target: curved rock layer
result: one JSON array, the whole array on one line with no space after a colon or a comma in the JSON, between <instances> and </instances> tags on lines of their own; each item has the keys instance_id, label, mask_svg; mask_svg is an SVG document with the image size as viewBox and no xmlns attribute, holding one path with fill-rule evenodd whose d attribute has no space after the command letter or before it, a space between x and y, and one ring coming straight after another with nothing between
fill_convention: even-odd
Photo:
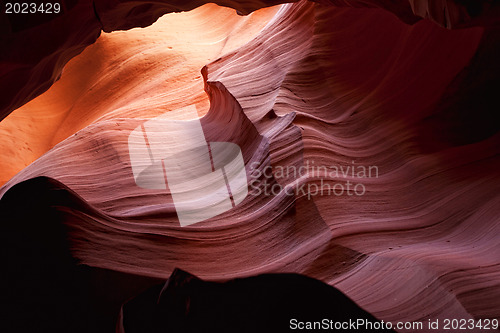
<instances>
[{"instance_id":1,"label":"curved rock layer","mask_svg":"<svg viewBox=\"0 0 500 333\"><path fill-rule=\"evenodd\" d=\"M66 63L96 41L102 30L106 32L149 26L164 14L192 10L208 2L202 1L192 1L176 0L164 1L94 0L62 0L60 12L51 14L37 12L28 16L21 14L8 14L4 11L0 12L0 47L3 51L0 55L0 90L4 93L0 103L0 120L16 109L47 90L60 76L63 68ZM483 0L315 0L319 3L341 7L368 7L383 8L395 14L406 23L414 23L423 18L427 18L444 27L455 28L477 26L499 26L500 5L497 1ZM248 14L258 9L287 2L282 0L218 0L213 3L235 9L240 14Z\"/></svg>"},{"instance_id":2,"label":"curved rock layer","mask_svg":"<svg viewBox=\"0 0 500 333\"><path fill-rule=\"evenodd\" d=\"M202 116L208 109L208 99L203 89L203 81L200 70L204 65L250 40L260 31L276 12L276 8L266 9L245 17L236 16L233 11L211 5L207 5L189 13L168 15L147 30L137 29L126 32L116 32L102 35L97 42L88 48L64 68L64 76L45 94L18 109L0 123L1 146L7 158L0 160L0 183L4 183L55 145L78 131L95 122L125 117L152 118L170 110L174 110L194 103ZM131 76L138 80L129 80Z\"/></svg>"},{"instance_id":3,"label":"curved rock layer","mask_svg":"<svg viewBox=\"0 0 500 333\"><path fill-rule=\"evenodd\" d=\"M499 195L500 183L498 179L500 136L493 114L499 105L493 93L500 72L496 56L500 39L497 28L445 29L426 19L409 26L382 8L350 8L302 2L274 7L241 19L230 14L229 10L208 6L179 16L178 30L165 29L169 16L147 29L105 34L65 69L62 78L48 92L13 113L0 124L3 147L10 147L2 162L3 180L11 178L0 190L0 215L5 225L15 222L14 236L46 221L63 226L71 256L87 266L154 278L166 279L177 266L204 279L225 279L271 272L294 272L317 278L341 290L361 307L384 321L423 321L450 318L464 319L500 317ZM151 117L189 105L197 107L208 142L236 142L242 149L247 172L258 195L250 194L239 206L207 221L180 228L169 190L144 190L135 184L128 152L128 134ZM318 193L319 188L347 187L348 180L357 191ZM278 170L303 170L296 175ZM266 188L279 189L265 194Z\"/></svg>"}]
</instances>

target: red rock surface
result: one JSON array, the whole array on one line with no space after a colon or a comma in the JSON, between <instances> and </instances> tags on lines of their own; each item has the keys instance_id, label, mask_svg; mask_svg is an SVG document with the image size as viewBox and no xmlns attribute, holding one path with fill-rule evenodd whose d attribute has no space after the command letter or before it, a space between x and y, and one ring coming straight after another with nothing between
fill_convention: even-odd
<instances>
[{"instance_id":1,"label":"red rock surface","mask_svg":"<svg viewBox=\"0 0 500 333\"><path fill-rule=\"evenodd\" d=\"M238 16L230 9L207 5L186 13L166 15L148 28L106 33L65 66L67 61L97 39L101 26L108 30L150 25L162 13L197 7L198 3L135 6L136 2L95 4L101 23L95 21L92 8L81 3L82 8L43 26L9 33L2 43L9 46L2 55L3 115L17 108L0 123L1 170L0 211L4 225L15 220L13 210L28 207L55 209L54 221L66 226L70 253L81 263L93 267L165 280L177 266L205 279L225 279L271 272L292 272L308 275L338 288L368 312L385 321L423 321L448 318L498 318L500 314L500 232L499 128L495 118L500 72L498 62L500 37L493 4L476 8L468 2L389 1L381 9L374 1L314 3L304 1L257 11L249 16ZM245 163L259 162L261 170L269 166L377 166L378 176L361 180L367 191L362 195L312 195L299 191L295 195L249 196L238 207L200 224L180 228L168 191L140 189L134 182L127 143L129 133L147 119L194 103L202 120L209 141L231 141L243 147ZM340 182L327 174L310 172L298 177L273 177L270 182L288 188ZM52 45L37 45L38 53L23 52L22 38L43 38L42 29L63 31ZM271 3L250 2L246 3L220 3L246 13ZM29 191L43 195L40 204L30 196L23 203L23 194ZM50 86L64 67L62 78L43 94L17 109ZM339 179L358 181L354 175ZM76 29L67 22L81 22Z\"/></svg>"},{"instance_id":2,"label":"red rock surface","mask_svg":"<svg viewBox=\"0 0 500 333\"><path fill-rule=\"evenodd\" d=\"M191 10L206 3L197 1L168 1L163 2L102 0L93 1L85 0L64 0L60 2L62 10L60 14L49 14L38 13L27 16L0 13L0 46L3 51L0 57L0 88L5 97L0 100L0 119L48 89L59 77L65 64L89 45L95 42L101 30L108 32L148 26L167 13ZM454 28L476 26L496 26L499 22L500 7L497 2L485 0L393 0L389 1L373 0L320 0L316 2L341 7L379 7L395 13L399 18L408 23L413 23L422 18L427 18L445 27ZM282 0L247 1L221 0L213 2L219 5L233 8L240 14L247 14L258 9L283 3Z\"/></svg>"}]
</instances>

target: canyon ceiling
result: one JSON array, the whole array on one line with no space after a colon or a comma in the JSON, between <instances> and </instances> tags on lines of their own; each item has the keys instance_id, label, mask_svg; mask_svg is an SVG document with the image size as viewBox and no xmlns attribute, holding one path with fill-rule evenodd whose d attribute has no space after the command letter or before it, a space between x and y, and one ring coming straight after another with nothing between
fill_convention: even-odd
<instances>
[{"instance_id":1,"label":"canyon ceiling","mask_svg":"<svg viewBox=\"0 0 500 333\"><path fill-rule=\"evenodd\" d=\"M326 0L285 3L278 1L172 1L64 0L62 14L25 16L0 14L0 185L0 216L3 258L12 277L5 286L13 317L24 311L25 303L35 306L45 297L31 279L45 283L56 296L57 311L79 284L97 285L108 298L109 309L97 306L99 314L112 319L96 319L92 327L109 327L116 322L121 303L167 278L178 267L205 280L223 280L269 273L299 273L332 285L374 316L385 321L423 321L447 318L479 319L500 318L500 124L498 120L500 77L500 5L498 1L436 0ZM249 195L236 207L199 224L181 227L169 191L137 187L132 170L129 142L130 133L150 119L187 107L195 107L207 142L230 142L240 146L244 164L257 166L246 173L262 191L265 181L282 190L266 195ZM310 192L326 182L332 186L340 181L362 184L363 195L319 195ZM277 170L301 169L307 166L306 174L276 174ZM357 171L371 167L378 172L361 178ZM58 289L55 276L74 281ZM335 176L318 166L339 167ZM72 296L85 299L83 289ZM275 173L263 179L271 166ZM64 330L52 322L47 327Z\"/></svg>"}]
</instances>

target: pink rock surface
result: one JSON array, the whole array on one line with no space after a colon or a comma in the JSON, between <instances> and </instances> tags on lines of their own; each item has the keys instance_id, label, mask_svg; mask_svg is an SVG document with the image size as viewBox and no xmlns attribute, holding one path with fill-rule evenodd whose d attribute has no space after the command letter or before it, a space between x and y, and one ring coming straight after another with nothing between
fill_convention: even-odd
<instances>
[{"instance_id":1,"label":"pink rock surface","mask_svg":"<svg viewBox=\"0 0 500 333\"><path fill-rule=\"evenodd\" d=\"M30 14L28 19L21 14L6 14L4 10L0 14L0 46L3 51L0 55L0 88L4 95L0 102L0 120L5 117L14 110L28 102L48 89L59 77L65 64L89 45L95 42L102 30L106 32L149 26L164 14L169 13L191 10L208 2L200 1L168 1L153 2L149 1L85 0L65 0L60 2L62 10L59 14ZM395 0L388 1L373 0L319 0L315 2L338 7L359 7L382 8L394 13L402 20L408 23L414 23L422 18L427 18L444 27L453 28L476 26L498 26L500 10L498 3L485 0L472 1L468 0ZM283 0L246 1L232 0L221 0L213 2L218 5L233 8L240 14L247 14L258 9L284 3Z\"/></svg>"},{"instance_id":2,"label":"pink rock surface","mask_svg":"<svg viewBox=\"0 0 500 333\"><path fill-rule=\"evenodd\" d=\"M255 12L247 17L238 17L230 10L207 5L189 13L167 15L150 28L105 34L66 67L61 79L49 91L11 114L0 123L4 185L0 190L1 203L21 200L16 189L26 184L47 195L46 207L55 207L61 222L67 227L71 254L81 263L93 267L164 279L178 266L204 279L225 279L271 272L292 272L308 275L338 288L368 312L385 321L423 321L450 318L464 319L500 317L500 226L499 133L493 114L498 106L493 88L498 84L498 27L476 27L448 30L426 19L408 25L383 8L354 8L301 1ZM187 227L179 227L169 191L143 189L135 185L126 140L133 129L154 116L194 103L199 111L208 141L227 141L240 145L247 165L257 162L260 169L309 166L305 175L270 176L269 182L294 191L292 196L282 191L269 196L251 194L237 207L207 221ZM159 11L155 6L135 7L132 3L103 7L95 6L113 29L143 25L131 19L136 13L147 26L165 11L180 10L176 3ZM448 27L467 21L464 7L453 2L414 2L409 7L414 13ZM348 182L363 184L364 195L321 195L295 189ZM30 78L30 85L11 85L19 93L7 104L6 113L30 99L43 84ZM333 175L313 166L376 167L376 176L360 178L357 174ZM50 73L43 83L48 86L72 54L61 57L47 48ZM99 27L94 34L84 33L82 39L70 38L75 54L100 33ZM222 3L245 13L271 3ZM22 77L16 66L3 71L7 77ZM407 6L395 0L392 12L404 13ZM22 182L42 176L51 184ZM58 191L68 191L69 200L57 198ZM369 0L359 5L377 5ZM28 77L40 70L34 66ZM445 9L445 18L437 16Z\"/></svg>"}]
</instances>

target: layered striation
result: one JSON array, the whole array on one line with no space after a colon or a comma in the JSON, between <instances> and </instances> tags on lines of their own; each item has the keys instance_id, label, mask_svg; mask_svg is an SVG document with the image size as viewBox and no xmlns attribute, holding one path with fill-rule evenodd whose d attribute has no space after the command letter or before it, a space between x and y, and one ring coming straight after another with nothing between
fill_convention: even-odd
<instances>
[{"instance_id":1,"label":"layered striation","mask_svg":"<svg viewBox=\"0 0 500 333\"><path fill-rule=\"evenodd\" d=\"M382 9L375 1L314 3L302 1L261 10L244 17L236 16L230 9L207 5L187 13L167 15L149 28L106 34L65 67L62 77L50 90L12 113L0 123L3 186L0 190L0 217L11 238L38 230L44 222L61 227L62 246L77 264L136 276L146 286L169 277L176 266L204 279L221 280L272 272L298 272L335 286L364 309L385 322L496 318L500 316L499 196L500 138L493 114L499 105L494 95L500 71L496 56L500 39L498 28L478 26L455 30L444 29L462 22L486 25L486 21L473 21L471 12L484 14L482 7L463 2L385 2ZM240 146L253 192L235 208L199 224L180 227L169 190L146 190L135 185L129 154L128 135L148 119L188 106L196 107L208 142L232 142ZM166 11L182 9L173 4L158 11L154 4L136 8L126 2L114 6L95 3L103 27L111 21L109 30L144 25L133 20L132 14L148 18L146 26ZM220 3L246 13L271 3ZM359 191L325 192L319 189L347 188L348 182ZM17 106L31 99L19 92ZM60 72L66 60L48 67ZM130 285L122 284L119 289L130 296ZM34 266L27 254L21 266ZM117 275L115 281L129 281ZM415 15L432 20L417 20Z\"/></svg>"},{"instance_id":2,"label":"layered striation","mask_svg":"<svg viewBox=\"0 0 500 333\"><path fill-rule=\"evenodd\" d=\"M204 1L153 1L143 0L139 1L95 0L64 0L59 2L62 10L55 14L36 13L28 15L0 13L0 46L3 50L0 56L0 90L6 93L0 101L0 119L4 118L13 111L47 90L59 78L66 63L96 41L102 31L108 32L149 26L164 14L191 10L208 3ZM495 1L483 0L393 0L389 1L375 0L316 0L315 2L338 7L371 8L382 8L393 13L406 23L412 24L424 17L444 27L451 28L459 28L475 26L499 26L500 5ZM284 0L257 0L251 1L229 0L219 0L212 2L218 5L233 8L241 15L246 15L258 9L284 3Z\"/></svg>"}]
</instances>

